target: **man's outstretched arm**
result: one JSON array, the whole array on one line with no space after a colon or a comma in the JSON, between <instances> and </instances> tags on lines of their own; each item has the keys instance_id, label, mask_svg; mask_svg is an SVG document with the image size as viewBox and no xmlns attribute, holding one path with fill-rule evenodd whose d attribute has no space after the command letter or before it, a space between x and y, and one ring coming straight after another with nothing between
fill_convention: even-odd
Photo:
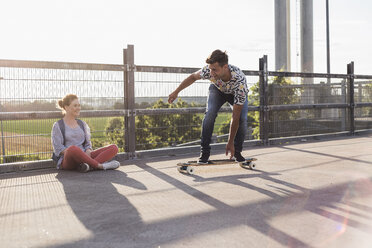
<instances>
[{"instance_id":1,"label":"man's outstretched arm","mask_svg":"<svg viewBox=\"0 0 372 248\"><path fill-rule=\"evenodd\" d=\"M191 74L185 79L182 81L175 91L174 91L169 95L168 99L168 103L172 103L178 96L179 92L186 88L192 84L196 81L200 79L201 79L200 72L200 70L196 72Z\"/></svg>"}]
</instances>

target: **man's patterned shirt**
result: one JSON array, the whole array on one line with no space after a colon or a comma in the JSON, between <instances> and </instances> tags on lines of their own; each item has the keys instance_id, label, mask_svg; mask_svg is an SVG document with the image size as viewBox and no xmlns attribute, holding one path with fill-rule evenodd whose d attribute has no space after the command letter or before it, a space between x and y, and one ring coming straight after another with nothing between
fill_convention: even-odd
<instances>
[{"instance_id":1,"label":"man's patterned shirt","mask_svg":"<svg viewBox=\"0 0 372 248\"><path fill-rule=\"evenodd\" d=\"M231 73L231 79L227 82L225 82L220 79L217 80L211 76L210 70L208 65L202 68L200 74L201 78L210 80L220 91L226 94L234 94L234 104L243 105L247 97L249 91L247 85L246 78L243 72L237 67L229 64L228 66Z\"/></svg>"}]
</instances>

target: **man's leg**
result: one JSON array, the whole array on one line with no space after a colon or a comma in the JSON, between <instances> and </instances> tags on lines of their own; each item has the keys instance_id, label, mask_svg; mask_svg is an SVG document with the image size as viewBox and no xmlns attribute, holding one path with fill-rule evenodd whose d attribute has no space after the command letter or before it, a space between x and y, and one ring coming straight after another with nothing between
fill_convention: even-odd
<instances>
[{"instance_id":1,"label":"man's leg","mask_svg":"<svg viewBox=\"0 0 372 248\"><path fill-rule=\"evenodd\" d=\"M211 146L210 148L211 139L213 132L214 125L217 114L222 105L226 102L223 96L223 93L218 90L212 83L209 88L209 92L207 102L206 112L203 119L201 137L201 150L202 156L204 153L206 157L207 155L207 161L208 159L210 154Z\"/></svg>"},{"instance_id":2,"label":"man's leg","mask_svg":"<svg viewBox=\"0 0 372 248\"><path fill-rule=\"evenodd\" d=\"M243 106L240 117L239 123L239 127L236 134L234 141L235 153L241 153L243 149L243 145L246 134L247 127L248 111L248 100L246 100Z\"/></svg>"},{"instance_id":3,"label":"man's leg","mask_svg":"<svg viewBox=\"0 0 372 248\"><path fill-rule=\"evenodd\" d=\"M239 126L236 135L234 139L234 146L235 152L234 156L237 161L244 161L245 159L241 154L241 153L243 149L243 145L246 133L247 128L248 108L248 98L243 105L239 121ZM234 98L234 97L235 96L226 94L225 96L231 107L233 106Z\"/></svg>"}]
</instances>

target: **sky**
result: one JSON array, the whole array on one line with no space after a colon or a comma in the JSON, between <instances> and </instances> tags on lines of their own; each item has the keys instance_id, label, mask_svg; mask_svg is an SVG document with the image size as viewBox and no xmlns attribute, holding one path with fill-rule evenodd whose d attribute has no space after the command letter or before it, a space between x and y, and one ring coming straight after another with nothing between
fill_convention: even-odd
<instances>
[{"instance_id":1,"label":"sky","mask_svg":"<svg viewBox=\"0 0 372 248\"><path fill-rule=\"evenodd\" d=\"M268 55L269 70L275 70L274 15L274 0L110 0L0 0L0 59L9 59L90 63L123 64L123 50L129 43L135 46L135 64L141 65L194 67L203 67L207 56L215 49L227 51L230 63L246 70L258 70L258 60L264 55ZM353 60L355 64L355 73L372 75L372 31L372 0L329 0L330 18L331 73L346 73L346 65ZM322 73L326 72L326 19L325 0L313 0L314 7L314 72ZM290 0L291 8L291 49L292 71L300 71L299 57L295 55L300 41L296 29L296 18L296 5L300 0Z\"/></svg>"}]
</instances>

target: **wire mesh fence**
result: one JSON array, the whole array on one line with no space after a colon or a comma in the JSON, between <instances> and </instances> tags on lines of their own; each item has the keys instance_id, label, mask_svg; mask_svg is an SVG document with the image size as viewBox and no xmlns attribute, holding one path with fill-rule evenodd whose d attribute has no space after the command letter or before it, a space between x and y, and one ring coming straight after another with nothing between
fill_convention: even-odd
<instances>
[{"instance_id":1,"label":"wire mesh fence","mask_svg":"<svg viewBox=\"0 0 372 248\"><path fill-rule=\"evenodd\" d=\"M122 68L117 66L95 65L93 69L90 64L43 62L23 61L6 61L1 61L0 72L0 112L9 116L16 117L19 112L60 112L56 107L57 101L67 94L75 94L79 96L83 111L90 110L103 110L114 109L124 101L123 97L124 93L123 74ZM49 159L52 153L51 138L51 130L53 123L59 118L35 118L31 117L18 120L0 120L1 130L0 159L1 163L29 160ZM92 135L96 143L104 143L104 125L102 118L88 118L87 121L92 128Z\"/></svg>"},{"instance_id":2,"label":"wire mesh fence","mask_svg":"<svg viewBox=\"0 0 372 248\"><path fill-rule=\"evenodd\" d=\"M343 108L318 108L314 109L305 109L301 110L297 109L274 111L270 112L269 117L269 129L270 131L269 138L286 137L327 133L341 132L346 131L350 128L347 124L346 115L347 117L347 109ZM296 79L281 77L273 77L269 78L268 91L268 105L295 105L318 104L322 105L335 104L346 104L348 94L346 84L346 79L337 80L328 80L325 78L311 78L311 82L301 79L308 84L298 84Z\"/></svg>"},{"instance_id":3,"label":"wire mesh fence","mask_svg":"<svg viewBox=\"0 0 372 248\"><path fill-rule=\"evenodd\" d=\"M0 124L1 129L0 152L0 163L21 161L49 159L52 152L51 139L50 135L53 123L63 116L56 107L57 100L70 93L78 95L82 107L81 119L87 122L92 132L92 140L94 149L110 143L117 144L121 153L125 153L162 148L176 148L192 146L200 143L201 125L205 110L210 81L200 80L180 93L178 101L171 105L167 103L168 95L190 74L199 68L187 68L148 66L136 66L133 62L122 65L114 65L0 60ZM347 132L352 133L359 130L372 129L372 76L357 76L353 77L349 74L334 75L328 74L309 74L281 72L270 72L261 67L259 71L245 71L249 90L249 107L246 140L260 140L264 145L269 139L329 133ZM231 116L231 107L225 104L216 119L212 139L213 143L222 143L227 141Z\"/></svg>"}]
</instances>

